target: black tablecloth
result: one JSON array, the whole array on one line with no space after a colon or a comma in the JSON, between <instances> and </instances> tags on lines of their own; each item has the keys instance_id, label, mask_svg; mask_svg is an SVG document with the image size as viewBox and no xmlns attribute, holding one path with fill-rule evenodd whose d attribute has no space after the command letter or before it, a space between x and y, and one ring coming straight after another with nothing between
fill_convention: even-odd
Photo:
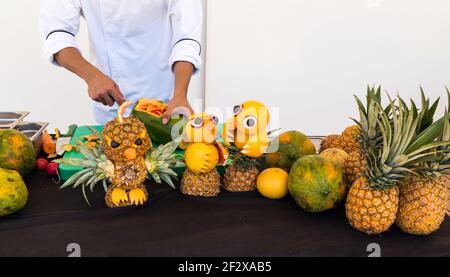
<instances>
[{"instance_id":1,"label":"black tablecloth","mask_svg":"<svg viewBox=\"0 0 450 277\"><path fill-rule=\"evenodd\" d=\"M255 192L238 194L222 192L219 197L209 199L187 197L167 186L149 184L150 201L146 206L137 208L111 209L106 208L103 199L104 194L102 188L98 187L95 192L88 195L93 207L89 208L85 203L80 190L60 189L43 173L37 172L28 177L29 201L25 209L14 215L0 219L0 256L67 256L66 248L69 243L80 244L82 256L368 256L367 246L372 243L379 243L382 256L450 256L450 220L446 221L439 232L427 237L418 237L401 233L396 227L381 236L368 236L354 230L348 225L343 208L337 209L320 214L310 214L303 211L288 197L279 201L272 201L261 197Z\"/></svg>"}]
</instances>

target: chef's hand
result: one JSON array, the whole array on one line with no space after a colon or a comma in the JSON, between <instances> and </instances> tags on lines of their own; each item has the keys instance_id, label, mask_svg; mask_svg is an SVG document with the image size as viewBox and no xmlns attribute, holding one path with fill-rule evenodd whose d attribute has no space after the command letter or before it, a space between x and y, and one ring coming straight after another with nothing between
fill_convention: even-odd
<instances>
[{"instance_id":1,"label":"chef's hand","mask_svg":"<svg viewBox=\"0 0 450 277\"><path fill-rule=\"evenodd\" d=\"M175 76L175 80L173 98L169 101L168 105L168 109L163 118L163 123L167 125L173 114L181 114L188 117L194 113L194 112L187 99L188 91L190 80L194 70L194 66L190 62L182 61L177 61L173 67L173 71Z\"/></svg>"},{"instance_id":2,"label":"chef's hand","mask_svg":"<svg viewBox=\"0 0 450 277\"><path fill-rule=\"evenodd\" d=\"M108 106L113 106L116 101L120 106L125 100L119 88L115 82L104 74L92 64L83 58L78 49L71 47L63 49L54 55L54 57L58 64L81 77L87 83L89 96L94 100Z\"/></svg>"},{"instance_id":3,"label":"chef's hand","mask_svg":"<svg viewBox=\"0 0 450 277\"><path fill-rule=\"evenodd\" d=\"M163 120L163 124L168 124L173 114L180 114L185 116L188 117L194 113L194 112L187 99L187 97L181 96L175 96L169 101L168 105L168 109L164 115Z\"/></svg>"},{"instance_id":4,"label":"chef's hand","mask_svg":"<svg viewBox=\"0 0 450 277\"><path fill-rule=\"evenodd\" d=\"M98 73L87 82L88 86L88 91L89 95L93 100L101 103L106 106L113 106L116 101L120 105L126 101L118 86L112 79L102 73Z\"/></svg>"}]
</instances>

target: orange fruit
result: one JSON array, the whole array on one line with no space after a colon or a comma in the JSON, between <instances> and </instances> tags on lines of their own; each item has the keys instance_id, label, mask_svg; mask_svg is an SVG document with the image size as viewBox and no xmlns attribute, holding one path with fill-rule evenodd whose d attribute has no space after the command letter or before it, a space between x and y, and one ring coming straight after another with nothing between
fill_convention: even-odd
<instances>
[{"instance_id":1,"label":"orange fruit","mask_svg":"<svg viewBox=\"0 0 450 277\"><path fill-rule=\"evenodd\" d=\"M185 160L187 168L192 172L196 174L199 174L211 172L217 165L219 161L219 154L218 150L214 145L201 143L195 143L190 145L187 149L185 153Z\"/></svg>"},{"instance_id":2,"label":"orange fruit","mask_svg":"<svg viewBox=\"0 0 450 277\"><path fill-rule=\"evenodd\" d=\"M277 200L275 199L280 199L284 197L288 194L288 173L282 169L278 168L270 168L265 170L258 176L257 183L257 189L259 193L263 196L267 198Z\"/></svg>"}]
</instances>

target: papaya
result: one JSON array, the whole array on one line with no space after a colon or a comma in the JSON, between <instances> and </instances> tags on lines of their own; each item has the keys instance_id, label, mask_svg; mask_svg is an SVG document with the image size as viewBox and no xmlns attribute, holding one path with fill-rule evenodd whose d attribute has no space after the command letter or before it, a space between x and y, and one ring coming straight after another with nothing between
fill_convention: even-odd
<instances>
[{"instance_id":1,"label":"papaya","mask_svg":"<svg viewBox=\"0 0 450 277\"><path fill-rule=\"evenodd\" d=\"M313 213L319 213L336 207L345 200L346 192L346 185L344 181L344 174L342 169L338 164L319 155L309 155L301 158L294 163L288 178L288 189L291 195L297 204L306 211Z\"/></svg>"},{"instance_id":2,"label":"papaya","mask_svg":"<svg viewBox=\"0 0 450 277\"><path fill-rule=\"evenodd\" d=\"M277 149L276 152L273 152L266 154L266 163L269 167L274 168L280 168L288 172L290 171L293 164L300 158L304 156L309 155L316 154L317 150L313 142L304 134L300 132L296 131L289 131L283 133L276 138L272 142L268 149Z\"/></svg>"},{"instance_id":3,"label":"papaya","mask_svg":"<svg viewBox=\"0 0 450 277\"><path fill-rule=\"evenodd\" d=\"M19 211L26 205L28 198L28 191L26 186L20 174L16 171L4 169L0 168L0 218L14 213Z\"/></svg>"},{"instance_id":4,"label":"papaya","mask_svg":"<svg viewBox=\"0 0 450 277\"><path fill-rule=\"evenodd\" d=\"M163 116L168 108L167 104L163 102L157 100L151 99L140 99L137 103L133 109L132 114L144 123L148 133L153 141L159 144L165 144L170 142L176 137L182 134L183 129L186 124L187 120L181 115L176 118L172 117L168 124L163 124ZM172 137L172 135L172 129L174 133Z\"/></svg>"},{"instance_id":5,"label":"papaya","mask_svg":"<svg viewBox=\"0 0 450 277\"><path fill-rule=\"evenodd\" d=\"M34 168L36 163L36 153L33 145L26 135L16 130L9 129L7 130L0 130L0 168L8 169L17 171L24 177L30 174Z\"/></svg>"}]
</instances>

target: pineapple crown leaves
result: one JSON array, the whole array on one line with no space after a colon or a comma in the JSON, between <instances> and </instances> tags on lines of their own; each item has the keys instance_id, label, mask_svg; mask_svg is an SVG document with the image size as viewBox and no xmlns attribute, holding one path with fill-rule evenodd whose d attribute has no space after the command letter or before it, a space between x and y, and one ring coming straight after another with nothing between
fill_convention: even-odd
<instances>
[{"instance_id":1,"label":"pineapple crown leaves","mask_svg":"<svg viewBox=\"0 0 450 277\"><path fill-rule=\"evenodd\" d=\"M360 136L359 142L365 156L375 151L376 152L380 147L382 140L380 129L378 125L378 115L377 111L378 107L377 105L381 105L381 87L376 88L368 86L367 89L366 102L365 106L362 101L356 95L354 96L357 103L360 117L359 121L353 118L353 120L358 126L361 131ZM389 114L389 109L386 108L385 113Z\"/></svg>"},{"instance_id":2,"label":"pineapple crown leaves","mask_svg":"<svg viewBox=\"0 0 450 277\"><path fill-rule=\"evenodd\" d=\"M440 101L440 97L432 103L430 107L430 99L425 97L425 93L422 87L420 87L421 97L421 108L419 109L415 102L411 99L411 106L415 115L419 118L419 121L417 127L417 134L421 133L423 131L430 126L433 122L434 116L438 107Z\"/></svg>"},{"instance_id":3,"label":"pineapple crown leaves","mask_svg":"<svg viewBox=\"0 0 450 277\"><path fill-rule=\"evenodd\" d=\"M175 152L179 145L182 141L182 136L181 136L164 145L161 145L157 148L147 153L145 160L146 166L149 173L154 181L158 183L166 182L170 186L175 189L175 185L172 179L177 179L177 175L173 168L181 167L185 165L181 160L179 155L175 153Z\"/></svg>"},{"instance_id":4,"label":"pineapple crown leaves","mask_svg":"<svg viewBox=\"0 0 450 277\"><path fill-rule=\"evenodd\" d=\"M406 151L408 153L414 152L419 148L421 143L430 143L437 139L442 133L446 121L445 119L447 115L449 115L448 111L444 116L428 126L422 122L422 127L426 128L416 135L415 142L410 145ZM450 106L450 90L446 87L448 99L447 110ZM435 111L433 107L438 104L434 103L431 108L428 109L428 113L434 115Z\"/></svg>"},{"instance_id":5,"label":"pineapple crown leaves","mask_svg":"<svg viewBox=\"0 0 450 277\"><path fill-rule=\"evenodd\" d=\"M435 141L431 142L425 141L417 143L415 139L414 136L416 128L419 122L419 118L414 113L413 109L409 109L401 98L398 97L399 106L396 107L393 100L389 97L390 103L391 119L379 103L377 103L378 123L382 136L382 148L377 152L369 153L366 174L372 186L378 189L388 188L397 185L398 181L411 174L416 174L413 169L415 165L420 161L425 161L433 159L437 152L432 150L438 147L449 145L449 142ZM408 146L415 143L419 144L417 150L407 153Z\"/></svg>"},{"instance_id":6,"label":"pineapple crown leaves","mask_svg":"<svg viewBox=\"0 0 450 277\"><path fill-rule=\"evenodd\" d=\"M107 181L114 176L114 164L103 154L103 145L98 144L93 148L88 147L77 138L76 142L79 148L80 153L85 157L81 158L64 158L55 160L56 163L71 166L82 167L83 169L72 176L59 188L62 189L72 186L74 189L81 186L84 199L90 207L90 204L86 194L86 187L92 192L97 184L101 182L105 191L107 190Z\"/></svg>"},{"instance_id":7,"label":"pineapple crown leaves","mask_svg":"<svg viewBox=\"0 0 450 277\"><path fill-rule=\"evenodd\" d=\"M437 179L443 176L450 174L450 145L442 145L436 148L436 154L433 159L431 159L422 163L418 166L420 173L424 176L429 177L433 179ZM438 139L439 143L440 142L450 141L450 116L447 109L445 109L444 124L442 132ZM449 97L450 100L450 94Z\"/></svg>"},{"instance_id":8,"label":"pineapple crown leaves","mask_svg":"<svg viewBox=\"0 0 450 277\"><path fill-rule=\"evenodd\" d=\"M258 160L259 159L249 157L240 153L240 150L233 144L235 143L232 143L226 147L229 153L230 157L234 163L236 165L244 169L246 169L250 168L254 166L259 166L260 164Z\"/></svg>"}]
</instances>

